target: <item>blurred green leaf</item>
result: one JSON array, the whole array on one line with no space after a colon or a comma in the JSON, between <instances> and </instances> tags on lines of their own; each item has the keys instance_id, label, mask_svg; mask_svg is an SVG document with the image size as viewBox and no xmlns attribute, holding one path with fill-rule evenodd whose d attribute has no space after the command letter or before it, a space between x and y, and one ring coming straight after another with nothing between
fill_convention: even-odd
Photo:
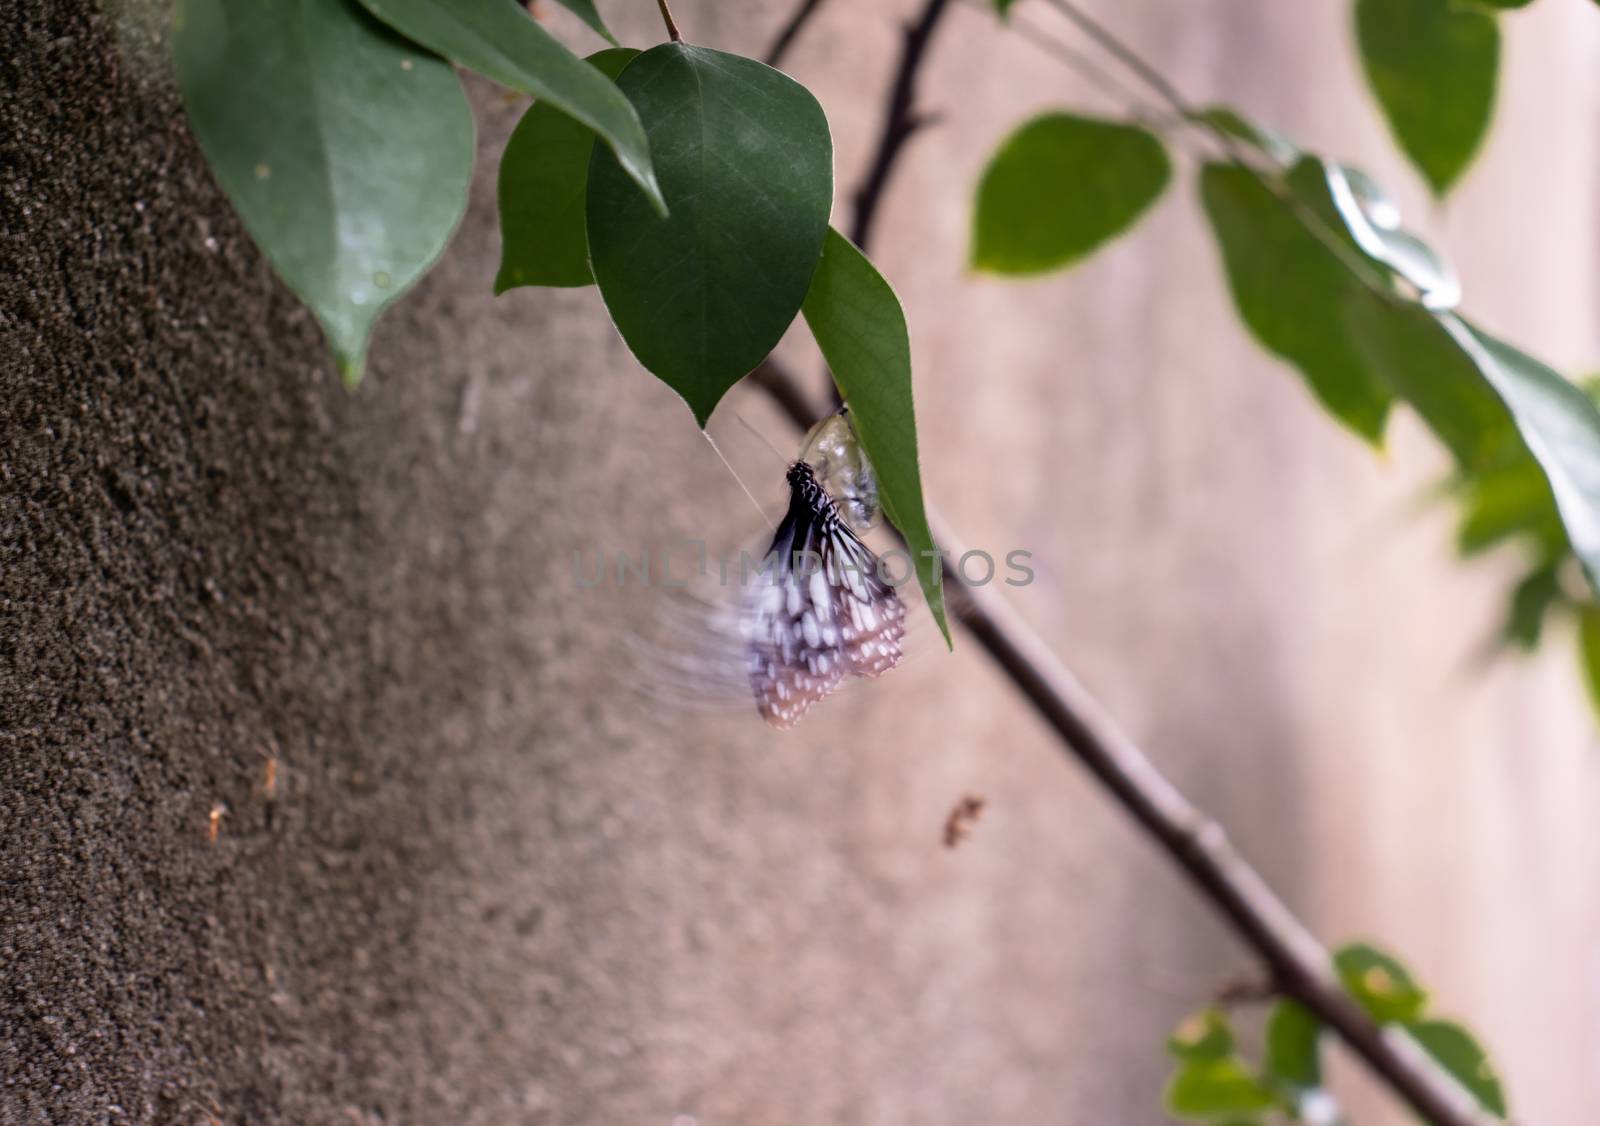
<instances>
[{"instance_id":1,"label":"blurred green leaf","mask_svg":"<svg viewBox=\"0 0 1600 1126\"><path fill-rule=\"evenodd\" d=\"M1451 313L1438 318L1505 403L1528 448L1547 476L1570 543L1594 586L1600 578L1600 411L1582 389L1522 352L1474 328Z\"/></svg>"},{"instance_id":2,"label":"blurred green leaf","mask_svg":"<svg viewBox=\"0 0 1600 1126\"><path fill-rule=\"evenodd\" d=\"M374 15L417 43L500 84L532 96L590 127L610 146L627 175L644 190L658 211L665 214L665 205L652 168L650 148L634 108L609 79L569 51L526 12L516 0L360 0Z\"/></svg>"},{"instance_id":3,"label":"blurred green leaf","mask_svg":"<svg viewBox=\"0 0 1600 1126\"><path fill-rule=\"evenodd\" d=\"M1413 407L1464 468L1482 470L1512 462L1522 453L1522 443L1509 411L1472 361L1435 317L1414 303L1386 300L1364 289L1351 289L1343 299L1343 322L1352 344L1368 366L1393 392Z\"/></svg>"},{"instance_id":4,"label":"blurred green leaf","mask_svg":"<svg viewBox=\"0 0 1600 1126\"><path fill-rule=\"evenodd\" d=\"M1368 944L1354 943L1340 948L1334 955L1335 967L1346 990L1379 1023L1406 1022L1420 1019L1429 996L1396 959Z\"/></svg>"},{"instance_id":5,"label":"blurred green leaf","mask_svg":"<svg viewBox=\"0 0 1600 1126\"><path fill-rule=\"evenodd\" d=\"M1248 145L1269 158L1273 163L1286 167L1293 165L1302 155L1298 146L1285 135L1250 120L1233 107L1219 104L1209 106L1191 115L1194 120Z\"/></svg>"},{"instance_id":6,"label":"blurred green leaf","mask_svg":"<svg viewBox=\"0 0 1600 1126\"><path fill-rule=\"evenodd\" d=\"M502 257L494 289L496 295L516 286L581 286L593 284L585 227L585 194L595 135L589 128L543 102L536 102L525 112L505 147L499 169L498 196L502 235ZM600 51L585 60L612 81L639 52L628 47Z\"/></svg>"},{"instance_id":7,"label":"blurred green leaf","mask_svg":"<svg viewBox=\"0 0 1600 1126\"><path fill-rule=\"evenodd\" d=\"M592 0L556 0L556 2L574 14L593 30L615 46L619 46L618 40L604 23Z\"/></svg>"},{"instance_id":8,"label":"blurred green leaf","mask_svg":"<svg viewBox=\"0 0 1600 1126\"><path fill-rule=\"evenodd\" d=\"M1187 1062L1225 1059L1233 1053L1234 1037L1225 1014L1214 1008L1208 1008L1190 1015L1174 1030L1167 1043L1169 1052L1178 1060Z\"/></svg>"},{"instance_id":9,"label":"blurred green leaf","mask_svg":"<svg viewBox=\"0 0 1600 1126\"><path fill-rule=\"evenodd\" d=\"M1486 1053L1471 1034L1458 1023L1442 1020L1425 1020L1407 1024L1407 1031L1438 1063L1474 1095L1485 1109L1500 1118L1506 1118L1507 1107L1501 1083Z\"/></svg>"},{"instance_id":10,"label":"blurred green leaf","mask_svg":"<svg viewBox=\"0 0 1600 1126\"><path fill-rule=\"evenodd\" d=\"M1570 550L1547 478L1530 456L1524 456L1508 464L1467 475L1458 488L1463 510L1457 533L1457 548L1465 556L1477 554L1513 536L1524 535L1532 540L1541 559L1557 559Z\"/></svg>"},{"instance_id":11,"label":"blurred green leaf","mask_svg":"<svg viewBox=\"0 0 1600 1126\"><path fill-rule=\"evenodd\" d=\"M1148 131L1134 126L1052 111L1031 119L1010 135L991 158L978 187L973 226L971 260L974 269L1013 277L1057 270L1081 258L1128 228L1160 195L1170 176L1170 162L1160 141Z\"/></svg>"},{"instance_id":12,"label":"blurred green leaf","mask_svg":"<svg viewBox=\"0 0 1600 1126\"><path fill-rule=\"evenodd\" d=\"M1522 8L1528 6L1533 0L1479 0L1477 1L1489 7L1509 10Z\"/></svg>"},{"instance_id":13,"label":"blurred green leaf","mask_svg":"<svg viewBox=\"0 0 1600 1126\"><path fill-rule=\"evenodd\" d=\"M1207 1121L1221 1118L1251 1121L1255 1115L1279 1106L1278 1097L1247 1071L1236 1058L1199 1060L1182 1064L1170 1080L1164 1095L1164 1104L1169 1114L1181 1119Z\"/></svg>"},{"instance_id":14,"label":"blurred green leaf","mask_svg":"<svg viewBox=\"0 0 1600 1126\"><path fill-rule=\"evenodd\" d=\"M863 254L831 227L802 309L850 412L852 424L875 471L885 514L906 539L926 602L949 646L951 641L943 598L941 564L926 516L920 478L913 400L910 346L903 311L892 289Z\"/></svg>"},{"instance_id":15,"label":"blurred green leaf","mask_svg":"<svg viewBox=\"0 0 1600 1126\"><path fill-rule=\"evenodd\" d=\"M1316 1088L1322 1084L1319 1051L1322 1026L1309 1010L1295 1000L1283 999L1274 1004L1268 1018L1265 1035L1265 1069L1268 1075L1296 1088Z\"/></svg>"},{"instance_id":16,"label":"blurred green leaf","mask_svg":"<svg viewBox=\"0 0 1600 1126\"><path fill-rule=\"evenodd\" d=\"M1357 0L1355 8L1358 46L1365 73L1400 147L1418 168L1436 195L1444 195L1472 160L1488 128L1494 102L1500 51L1499 31L1493 12L1455 0Z\"/></svg>"},{"instance_id":17,"label":"blurred green leaf","mask_svg":"<svg viewBox=\"0 0 1600 1126\"><path fill-rule=\"evenodd\" d=\"M994 0L995 6L998 13L1002 19L1008 16L1010 8L1016 3L1016 0Z\"/></svg>"},{"instance_id":18,"label":"blurred green leaf","mask_svg":"<svg viewBox=\"0 0 1600 1126\"><path fill-rule=\"evenodd\" d=\"M1600 715L1600 607L1590 604L1581 607L1578 632L1580 664L1585 685L1592 705L1598 718Z\"/></svg>"},{"instance_id":19,"label":"blurred green leaf","mask_svg":"<svg viewBox=\"0 0 1600 1126\"><path fill-rule=\"evenodd\" d=\"M1452 265L1427 243L1402 227L1399 208L1384 188L1362 170L1343 164L1326 165L1326 182L1340 221L1364 254L1409 282L1425 307L1436 310L1455 308L1462 295L1461 283Z\"/></svg>"},{"instance_id":20,"label":"blurred green leaf","mask_svg":"<svg viewBox=\"0 0 1600 1126\"><path fill-rule=\"evenodd\" d=\"M440 254L465 209L473 156L473 120L459 80L447 63L401 39L346 0L312 0L288 6L257 0L182 0L175 12L174 64L191 125L213 173L253 238L279 275L316 316L348 385L360 381L371 327L380 313L418 279Z\"/></svg>"},{"instance_id":21,"label":"blurred green leaf","mask_svg":"<svg viewBox=\"0 0 1600 1126\"><path fill-rule=\"evenodd\" d=\"M682 395L702 427L726 390L764 359L799 312L820 259L833 198L832 145L824 113L809 91L781 73L754 60L686 44L668 42L635 58L617 80L643 120L671 216L662 220L637 196L606 149L595 148L587 188L587 232L592 268L611 317L639 362Z\"/></svg>"},{"instance_id":22,"label":"blurred green leaf","mask_svg":"<svg viewBox=\"0 0 1600 1126\"><path fill-rule=\"evenodd\" d=\"M1556 566L1543 566L1529 573L1514 588L1504 629L1505 641L1530 652L1537 647L1547 613L1559 602L1561 590Z\"/></svg>"},{"instance_id":23,"label":"blurred green leaf","mask_svg":"<svg viewBox=\"0 0 1600 1126\"><path fill-rule=\"evenodd\" d=\"M1369 442L1379 442L1393 395L1352 339L1341 312L1348 298L1361 288L1345 262L1309 229L1293 203L1275 194L1254 172L1229 164L1210 163L1203 168L1200 181L1202 201L1220 247L1233 298L1242 320L1262 345L1300 370L1313 392L1329 411Z\"/></svg>"}]
</instances>

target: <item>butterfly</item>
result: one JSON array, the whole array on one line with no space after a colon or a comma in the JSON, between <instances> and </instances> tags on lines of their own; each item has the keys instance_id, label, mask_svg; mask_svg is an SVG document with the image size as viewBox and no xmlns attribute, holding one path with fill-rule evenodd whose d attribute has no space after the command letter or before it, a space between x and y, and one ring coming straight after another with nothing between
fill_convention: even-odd
<instances>
[{"instance_id":1,"label":"butterfly","mask_svg":"<svg viewBox=\"0 0 1600 1126\"><path fill-rule=\"evenodd\" d=\"M900 663L907 610L892 585L880 575L878 558L861 540L805 458L790 464L785 477L790 490L788 510L776 531L744 617L746 669L759 713L776 729L789 729L848 676L876 678Z\"/></svg>"}]
</instances>

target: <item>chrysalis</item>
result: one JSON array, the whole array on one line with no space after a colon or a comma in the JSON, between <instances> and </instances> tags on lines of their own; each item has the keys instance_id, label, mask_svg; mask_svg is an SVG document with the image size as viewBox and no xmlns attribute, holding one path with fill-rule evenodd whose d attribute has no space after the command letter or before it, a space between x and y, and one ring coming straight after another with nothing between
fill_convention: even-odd
<instances>
[{"instance_id":1,"label":"chrysalis","mask_svg":"<svg viewBox=\"0 0 1600 1126\"><path fill-rule=\"evenodd\" d=\"M838 413L812 429L799 459L788 468L789 505L765 559L766 567L749 596L745 621L746 667L759 712L775 728L789 729L815 704L831 693L847 675L874 678L900 663L906 609L893 587L880 575L878 558L857 536L855 527L869 527L877 513L877 490L871 469L844 415ZM838 491L838 500L823 486L825 480Z\"/></svg>"}]
</instances>

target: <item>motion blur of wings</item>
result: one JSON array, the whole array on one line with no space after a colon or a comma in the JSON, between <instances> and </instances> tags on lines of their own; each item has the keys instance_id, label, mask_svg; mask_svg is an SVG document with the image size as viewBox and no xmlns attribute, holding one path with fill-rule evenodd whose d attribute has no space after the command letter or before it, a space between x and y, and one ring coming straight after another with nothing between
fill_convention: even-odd
<instances>
[{"instance_id":1,"label":"motion blur of wings","mask_svg":"<svg viewBox=\"0 0 1600 1126\"><path fill-rule=\"evenodd\" d=\"M790 728L848 677L876 678L901 662L906 610L896 591L880 574L878 557L858 537L876 521L878 509L876 481L844 411L819 422L808 435L799 459L788 468L789 504L765 558L763 570L746 597L742 621L749 681L759 713L776 729Z\"/></svg>"}]
</instances>

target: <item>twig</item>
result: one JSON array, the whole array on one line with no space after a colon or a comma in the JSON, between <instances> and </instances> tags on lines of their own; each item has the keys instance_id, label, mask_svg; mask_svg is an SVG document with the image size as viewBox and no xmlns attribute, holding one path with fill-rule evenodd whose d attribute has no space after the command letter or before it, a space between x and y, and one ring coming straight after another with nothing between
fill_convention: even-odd
<instances>
[{"instance_id":1,"label":"twig","mask_svg":"<svg viewBox=\"0 0 1600 1126\"><path fill-rule=\"evenodd\" d=\"M933 35L948 6L948 0L927 0L917 19L905 27L900 59L890 92L882 129L872 164L854 196L854 211L850 235L856 246L866 249L876 212L896 161L903 147L912 134L930 120L918 115L915 109L917 75Z\"/></svg>"},{"instance_id":2,"label":"twig","mask_svg":"<svg viewBox=\"0 0 1600 1126\"><path fill-rule=\"evenodd\" d=\"M777 68L806 24L821 6L824 0L802 0L799 6L783 27L764 57L765 64Z\"/></svg>"},{"instance_id":3,"label":"twig","mask_svg":"<svg viewBox=\"0 0 1600 1126\"><path fill-rule=\"evenodd\" d=\"M667 0L657 0L659 9L671 42L676 43L682 42L682 35L675 22Z\"/></svg>"},{"instance_id":4,"label":"twig","mask_svg":"<svg viewBox=\"0 0 1600 1126\"><path fill-rule=\"evenodd\" d=\"M1181 869L1269 968L1278 989L1300 1001L1334 1031L1421 1116L1439 1126L1488 1126L1497 1121L1481 1110L1472 1095L1437 1067L1416 1042L1398 1029L1378 1027L1341 987L1327 952L1233 847L1220 826L1183 796L1043 643L988 588L964 587L951 562L965 551L943 521L930 509L929 522L943 553L946 590L953 614L1060 738L1064 751L1083 764ZM750 376L803 431L815 423L820 414L790 375L770 358Z\"/></svg>"}]
</instances>

